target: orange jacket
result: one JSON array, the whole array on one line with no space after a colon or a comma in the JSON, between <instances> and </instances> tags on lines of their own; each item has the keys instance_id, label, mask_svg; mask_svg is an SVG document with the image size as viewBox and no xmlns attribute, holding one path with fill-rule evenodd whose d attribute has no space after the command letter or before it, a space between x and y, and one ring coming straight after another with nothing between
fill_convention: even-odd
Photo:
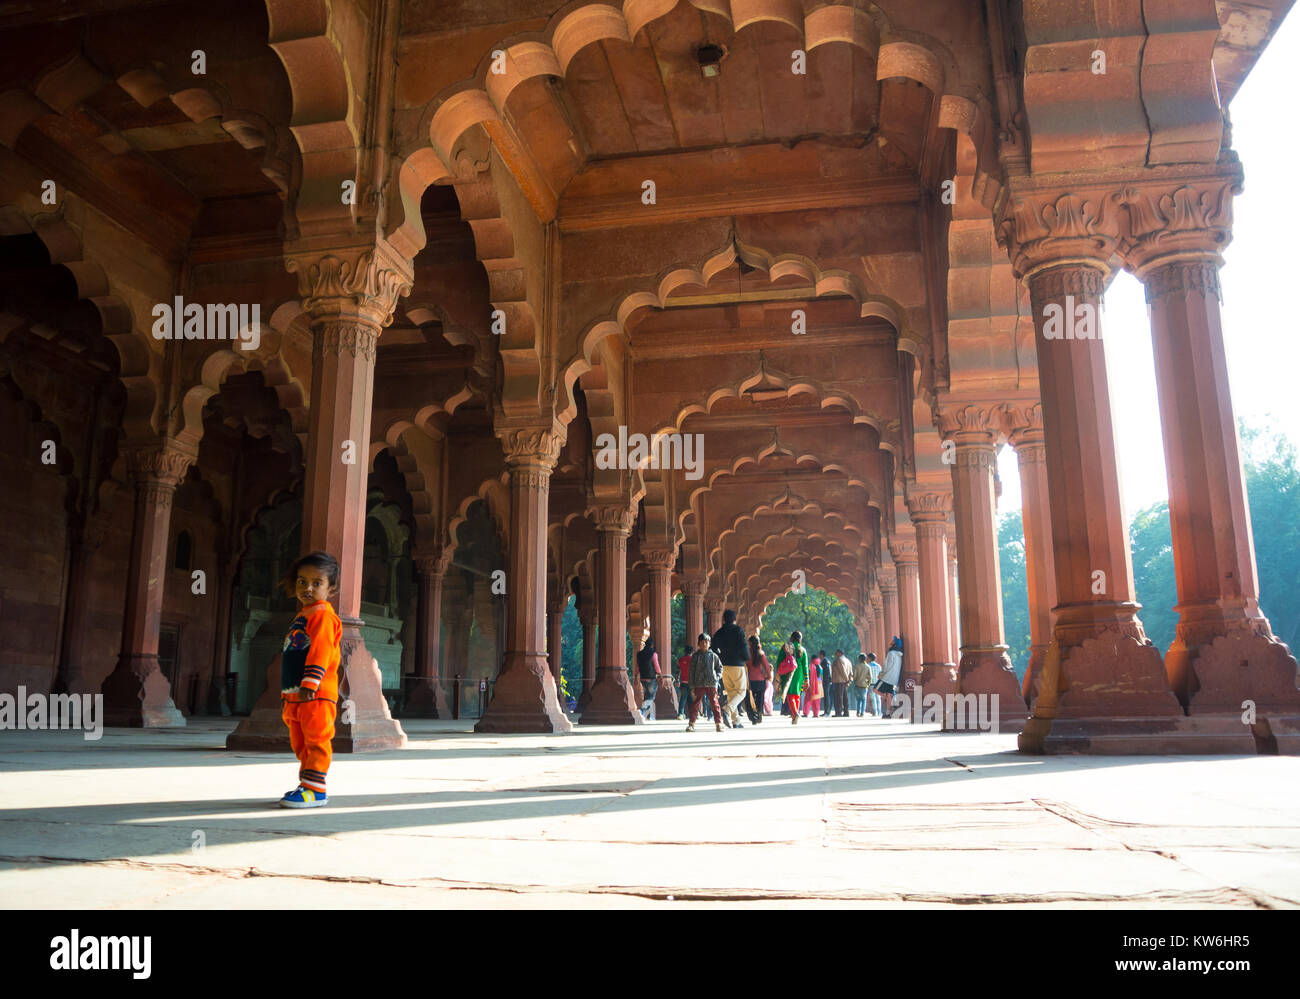
<instances>
[{"instance_id":1,"label":"orange jacket","mask_svg":"<svg viewBox=\"0 0 1300 999\"><path fill-rule=\"evenodd\" d=\"M290 627L281 655L282 701L301 701L297 688L302 687L317 690L317 699L338 702L338 674L340 662L341 622L329 601L320 601L302 608Z\"/></svg>"}]
</instances>

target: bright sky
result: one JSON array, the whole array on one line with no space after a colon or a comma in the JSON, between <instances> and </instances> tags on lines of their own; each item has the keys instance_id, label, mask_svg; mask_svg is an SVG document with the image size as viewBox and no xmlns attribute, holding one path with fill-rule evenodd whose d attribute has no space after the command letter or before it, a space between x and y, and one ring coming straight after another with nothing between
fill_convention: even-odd
<instances>
[{"instance_id":1,"label":"bright sky","mask_svg":"<svg viewBox=\"0 0 1300 999\"><path fill-rule=\"evenodd\" d=\"M1294 239L1300 232L1300 202L1292 188L1300 155L1300 139L1289 122L1300 62L1300 13L1288 16L1230 104L1233 145L1244 167L1244 192L1233 200L1234 234L1221 272L1224 329L1232 400L1236 416L1253 425L1268 425L1300 443L1300 339L1288 296L1300 285ZM1126 516L1168 496L1150 335L1142 286L1126 272L1116 277L1106 295L1102 322ZM998 458L1003 490L998 512L1020 509L1019 479L1014 452L1006 446Z\"/></svg>"}]
</instances>

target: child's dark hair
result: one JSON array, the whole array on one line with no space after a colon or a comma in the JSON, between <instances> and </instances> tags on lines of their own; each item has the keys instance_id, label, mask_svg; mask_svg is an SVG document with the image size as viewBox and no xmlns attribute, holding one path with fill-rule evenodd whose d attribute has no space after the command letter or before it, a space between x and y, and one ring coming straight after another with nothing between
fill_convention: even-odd
<instances>
[{"instance_id":1,"label":"child's dark hair","mask_svg":"<svg viewBox=\"0 0 1300 999\"><path fill-rule=\"evenodd\" d=\"M304 565L322 570L326 575L332 592L337 588L339 580L339 563L331 554L321 551L315 551L301 557L294 562L280 581L280 589L290 597L296 596L296 579L299 571Z\"/></svg>"}]
</instances>

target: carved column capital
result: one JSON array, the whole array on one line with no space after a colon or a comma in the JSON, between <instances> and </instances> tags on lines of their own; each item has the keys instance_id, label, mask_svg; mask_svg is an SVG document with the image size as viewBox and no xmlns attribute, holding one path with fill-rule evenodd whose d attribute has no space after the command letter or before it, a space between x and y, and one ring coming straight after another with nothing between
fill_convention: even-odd
<instances>
[{"instance_id":1,"label":"carved column capital","mask_svg":"<svg viewBox=\"0 0 1300 999\"><path fill-rule=\"evenodd\" d=\"M999 433L1003 430L1004 410L1001 404L953 403L936 409L935 422L942 438L953 440L958 446L987 444L992 445Z\"/></svg>"},{"instance_id":2,"label":"carved column capital","mask_svg":"<svg viewBox=\"0 0 1300 999\"><path fill-rule=\"evenodd\" d=\"M676 565L677 553L675 548L650 548L642 547L641 555L650 570L671 572Z\"/></svg>"},{"instance_id":3,"label":"carved column capital","mask_svg":"<svg viewBox=\"0 0 1300 999\"><path fill-rule=\"evenodd\" d=\"M383 239L349 247L315 250L311 249L291 250L286 261L287 270L297 275L299 295L306 311L319 318L350 316L380 330L391 322L397 299L410 291L413 285L413 268L411 263Z\"/></svg>"},{"instance_id":4,"label":"carved column capital","mask_svg":"<svg viewBox=\"0 0 1300 999\"><path fill-rule=\"evenodd\" d=\"M504 430L498 435L505 453L506 463L513 476L519 470L530 470L543 471L549 476L550 471L554 468L565 439L564 433L553 427L530 427Z\"/></svg>"},{"instance_id":5,"label":"carved column capital","mask_svg":"<svg viewBox=\"0 0 1300 999\"><path fill-rule=\"evenodd\" d=\"M897 573L895 565L891 564L889 565L882 565L878 571L877 577L879 590L882 596L897 593Z\"/></svg>"},{"instance_id":6,"label":"carved column capital","mask_svg":"<svg viewBox=\"0 0 1300 999\"><path fill-rule=\"evenodd\" d=\"M689 579L684 582L682 587L684 594L687 599L702 599L707 587L706 581L697 579Z\"/></svg>"},{"instance_id":7,"label":"carved column capital","mask_svg":"<svg viewBox=\"0 0 1300 999\"><path fill-rule=\"evenodd\" d=\"M906 503L913 522L918 527L923 524L936 523L943 526L952 510L952 493L948 491L933 490L909 494L906 498ZM891 541L891 553L893 548Z\"/></svg>"},{"instance_id":8,"label":"carved column capital","mask_svg":"<svg viewBox=\"0 0 1300 999\"><path fill-rule=\"evenodd\" d=\"M1112 191L1071 192L1022 190L1008 198L997 226L998 245L1007 247L1016 276L1026 277L1038 270L1064 262L1086 263L1103 274L1109 270L1108 261L1115 251L1121 234L1121 214L1118 196Z\"/></svg>"},{"instance_id":9,"label":"carved column capital","mask_svg":"<svg viewBox=\"0 0 1300 999\"><path fill-rule=\"evenodd\" d=\"M1009 442L1019 452L1022 446L1041 445L1044 439L1041 403L1009 404L1006 409L1006 423Z\"/></svg>"},{"instance_id":10,"label":"carved column capital","mask_svg":"<svg viewBox=\"0 0 1300 999\"><path fill-rule=\"evenodd\" d=\"M158 444L128 449L125 454L127 469L137 487L155 485L174 490L184 478L190 467L197 459L197 448L184 444L173 438L167 438Z\"/></svg>"},{"instance_id":11,"label":"carved column capital","mask_svg":"<svg viewBox=\"0 0 1300 999\"><path fill-rule=\"evenodd\" d=\"M1232 196L1242 190L1240 166L1232 160L1225 175L1194 180L1176 179L1127 185L1120 191L1120 199L1127 209L1128 222L1127 231L1120 244L1120 251L1125 263L1145 283L1150 271L1172 261L1194 261L1210 267L1190 272L1196 275L1206 275L1218 293L1217 266L1222 263L1220 253L1231 240ZM1148 285L1148 302L1151 298L1151 289Z\"/></svg>"},{"instance_id":12,"label":"carved column capital","mask_svg":"<svg viewBox=\"0 0 1300 999\"><path fill-rule=\"evenodd\" d=\"M588 508L587 515L594 523L598 531L603 533L618 534L625 538L629 535L635 517L633 511L622 505L601 505Z\"/></svg>"},{"instance_id":13,"label":"carved column capital","mask_svg":"<svg viewBox=\"0 0 1300 999\"><path fill-rule=\"evenodd\" d=\"M896 568L898 564L911 565L915 566L918 560L917 544L911 540L891 539L888 546Z\"/></svg>"},{"instance_id":14,"label":"carved column capital","mask_svg":"<svg viewBox=\"0 0 1300 999\"><path fill-rule=\"evenodd\" d=\"M707 597L704 601L704 607L707 614L721 614L725 608L725 598L721 597Z\"/></svg>"},{"instance_id":15,"label":"carved column capital","mask_svg":"<svg viewBox=\"0 0 1300 999\"><path fill-rule=\"evenodd\" d=\"M416 548L412 553L412 560L419 575L426 578L439 577L443 576L449 566L454 553L450 548L436 547Z\"/></svg>"}]
</instances>

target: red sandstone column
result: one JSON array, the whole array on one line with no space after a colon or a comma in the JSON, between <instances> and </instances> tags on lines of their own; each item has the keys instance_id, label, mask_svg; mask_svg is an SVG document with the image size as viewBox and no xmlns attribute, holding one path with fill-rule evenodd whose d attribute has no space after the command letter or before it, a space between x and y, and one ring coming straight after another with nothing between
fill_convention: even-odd
<instances>
[{"instance_id":1,"label":"red sandstone column","mask_svg":"<svg viewBox=\"0 0 1300 999\"><path fill-rule=\"evenodd\" d=\"M1169 682L1193 719L1219 715L1231 720L1222 735L1223 751L1249 751L1254 740L1275 751L1300 751L1300 692L1297 688L1297 661L1277 639L1258 605L1258 581L1248 503L1229 384L1220 313L1219 250L1227 242L1230 208L1205 218L1205 228L1173 231L1164 227L1144 234L1130 258L1145 286L1151 324L1169 491L1170 522L1177 584L1179 623L1165 662ZM1203 193L1184 186L1161 211L1176 215L1172 205L1202 207L1210 195L1214 205L1228 204L1227 179ZM1258 719L1252 731L1240 723L1243 701L1253 701Z\"/></svg>"},{"instance_id":2,"label":"red sandstone column","mask_svg":"<svg viewBox=\"0 0 1300 999\"><path fill-rule=\"evenodd\" d=\"M957 684L959 693L991 698L987 711L962 710L962 718L945 717L945 728L976 729L979 717L991 717L992 699L996 698L999 730L1017 731L1025 725L1026 713L1019 683L1012 668L1005 642L996 532L996 507L995 486L997 414L984 407L964 406L941 413L941 430L955 445L951 469L958 554L959 587L963 596L960 607L962 642Z\"/></svg>"},{"instance_id":3,"label":"red sandstone column","mask_svg":"<svg viewBox=\"0 0 1300 999\"><path fill-rule=\"evenodd\" d=\"M1100 298L1117 231L1107 194L1014 200L1001 234L1013 243L1013 265L1028 283L1035 326L1058 600L1053 645L1046 658L1039 701L1018 742L1028 752L1161 752L1179 749L1178 721L1183 714L1167 683L1159 651L1149 644L1137 616L1128 539L1123 510L1103 343L1099 338L1078 337L1077 333L1101 334Z\"/></svg>"},{"instance_id":4,"label":"red sandstone column","mask_svg":"<svg viewBox=\"0 0 1300 999\"><path fill-rule=\"evenodd\" d=\"M169 437L158 447L127 451L127 466L134 485L135 497L130 558L128 565L121 651L114 672L103 682L104 724L111 726L150 727L185 726L185 720L172 701L169 685L159 667L157 654L164 590L171 507L175 490L197 456L194 450Z\"/></svg>"},{"instance_id":5,"label":"red sandstone column","mask_svg":"<svg viewBox=\"0 0 1300 999\"><path fill-rule=\"evenodd\" d=\"M360 604L374 370L380 333L390 320L398 295L411 289L410 266L383 244L340 251L346 259L331 252L290 259L289 270L297 271L304 308L313 318L312 401L309 418L301 539L302 551L324 550L339 559L339 590L335 600L342 623L339 711L333 745L336 752L381 750L405 746L406 734L390 714L377 663L365 646L361 633ZM287 731L280 716L279 692L269 686L250 714L227 739L227 749L287 749Z\"/></svg>"},{"instance_id":6,"label":"red sandstone column","mask_svg":"<svg viewBox=\"0 0 1300 999\"><path fill-rule=\"evenodd\" d=\"M883 662L884 652L888 645L890 635L886 635L886 628L882 593L879 583L880 575L878 570L877 577L877 585L872 588L871 595L871 610L872 632L870 637L871 648L862 650L866 652L871 652L875 654L878 662Z\"/></svg>"},{"instance_id":7,"label":"red sandstone column","mask_svg":"<svg viewBox=\"0 0 1300 999\"><path fill-rule=\"evenodd\" d=\"M960 630L959 626L958 581L959 572L955 522L950 518L946 526L946 533L948 564L948 591L950 655L953 663L960 663Z\"/></svg>"},{"instance_id":8,"label":"red sandstone column","mask_svg":"<svg viewBox=\"0 0 1300 999\"><path fill-rule=\"evenodd\" d=\"M228 714L233 712L235 705L227 703L225 678L229 669L230 655L231 619L236 564L233 556L225 542L220 542L217 554L217 605L214 625L213 654L209 686L208 705L210 714Z\"/></svg>"},{"instance_id":9,"label":"red sandstone column","mask_svg":"<svg viewBox=\"0 0 1300 999\"><path fill-rule=\"evenodd\" d=\"M595 606L579 608L579 612L583 633L583 683L577 706L579 715L585 711L591 697L591 690L595 682L598 658L597 635L597 614Z\"/></svg>"},{"instance_id":10,"label":"red sandstone column","mask_svg":"<svg viewBox=\"0 0 1300 999\"><path fill-rule=\"evenodd\" d=\"M419 678L413 685L406 698L404 713L409 716L439 719L451 717L441 676L441 617L443 586L446 568L450 560L449 552L441 551L416 551L414 559L418 582L415 672Z\"/></svg>"},{"instance_id":11,"label":"red sandstone column","mask_svg":"<svg viewBox=\"0 0 1300 999\"><path fill-rule=\"evenodd\" d=\"M898 601L898 589L897 566L891 561L878 569L878 582L881 595L882 613L882 648L877 651L877 658L883 664L885 654L893 637L901 635L901 628Z\"/></svg>"},{"instance_id":12,"label":"red sandstone column","mask_svg":"<svg viewBox=\"0 0 1300 999\"><path fill-rule=\"evenodd\" d=\"M511 523L507 578L506 638L504 664L489 705L475 728L475 732L568 732L573 726L559 705L557 688L546 658L546 604L547 528L549 481L564 438L553 427L508 429L500 434L510 475L511 497Z\"/></svg>"},{"instance_id":13,"label":"red sandstone column","mask_svg":"<svg viewBox=\"0 0 1300 999\"><path fill-rule=\"evenodd\" d=\"M1016 451L1021 482L1023 526L1031 639L1030 657L1022 685L1022 695L1031 708L1039 694L1042 667L1054 626L1053 609L1056 603L1055 575L1051 527L1051 513L1047 480L1046 451L1043 437L1041 405L1035 405L1012 413L1017 426L1010 439Z\"/></svg>"},{"instance_id":14,"label":"red sandstone column","mask_svg":"<svg viewBox=\"0 0 1300 999\"><path fill-rule=\"evenodd\" d=\"M644 722L639 710L640 701L630 685L626 665L627 620L626 577L627 542L633 519L632 512L623 506L600 506L591 511L599 534L598 572L599 600L599 662L590 700L580 719L581 724L640 724Z\"/></svg>"},{"instance_id":15,"label":"red sandstone column","mask_svg":"<svg viewBox=\"0 0 1300 999\"><path fill-rule=\"evenodd\" d=\"M707 615L707 625L706 630L711 637L722 627L722 616L725 609L725 599L719 596L705 599L704 604Z\"/></svg>"},{"instance_id":16,"label":"red sandstone column","mask_svg":"<svg viewBox=\"0 0 1300 999\"><path fill-rule=\"evenodd\" d=\"M95 579L90 570L95 553L102 544L109 520L103 513L88 518L76 528L68 570L61 662L51 693L95 693L86 686L85 667L92 650L88 620L91 595L91 585Z\"/></svg>"},{"instance_id":17,"label":"red sandstone column","mask_svg":"<svg viewBox=\"0 0 1300 999\"><path fill-rule=\"evenodd\" d=\"M927 492L908 496L908 505L917 539L922 646L921 651L921 683L926 691L945 695L956 691L956 667L948 658L950 648L946 522L952 496L944 492Z\"/></svg>"},{"instance_id":18,"label":"red sandstone column","mask_svg":"<svg viewBox=\"0 0 1300 999\"><path fill-rule=\"evenodd\" d=\"M902 691L912 696L921 677L921 660L922 620L921 616L917 544L910 540L892 540L889 545L897 573L899 633L903 641Z\"/></svg>"},{"instance_id":19,"label":"red sandstone column","mask_svg":"<svg viewBox=\"0 0 1300 999\"><path fill-rule=\"evenodd\" d=\"M562 595L563 599L558 597L547 603L547 652L551 674L557 690L557 699L561 690L562 668L562 626L564 613L567 606L567 592Z\"/></svg>"},{"instance_id":20,"label":"red sandstone column","mask_svg":"<svg viewBox=\"0 0 1300 999\"><path fill-rule=\"evenodd\" d=\"M671 645L672 632L671 613L672 592L671 579L677 556L676 549L659 549L643 548L642 555L649 568L651 630L659 660L661 674L671 675L674 657ZM656 693L656 718L675 718L677 714L677 698L672 682L665 684L661 682Z\"/></svg>"},{"instance_id":21,"label":"red sandstone column","mask_svg":"<svg viewBox=\"0 0 1300 999\"><path fill-rule=\"evenodd\" d=\"M685 641L693 650L696 646L698 635L704 631L704 617L703 604L705 588L705 582L698 580L687 580L684 586L685 624Z\"/></svg>"}]
</instances>

